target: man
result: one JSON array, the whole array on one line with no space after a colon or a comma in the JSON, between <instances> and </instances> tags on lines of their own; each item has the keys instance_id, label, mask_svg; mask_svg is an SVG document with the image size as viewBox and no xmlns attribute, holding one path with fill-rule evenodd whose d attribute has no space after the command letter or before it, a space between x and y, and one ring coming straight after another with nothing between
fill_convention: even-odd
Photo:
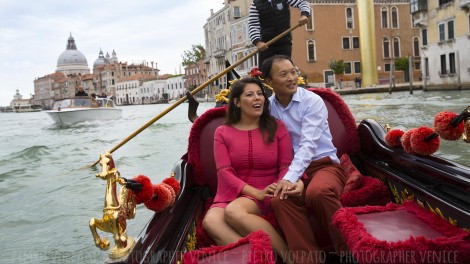
<instances>
[{"instance_id":1,"label":"man","mask_svg":"<svg viewBox=\"0 0 470 264\"><path fill-rule=\"evenodd\" d=\"M292 37L290 33L277 41L268 47L266 43L281 33L290 28L290 14L289 5L300 9L301 15L299 23L306 24L309 16L310 16L310 8L308 2L304 0L253 0L249 14L249 37L252 42L260 51L258 64L260 67L265 59L277 54L282 54L291 57L292 42Z\"/></svg>"},{"instance_id":2,"label":"man","mask_svg":"<svg viewBox=\"0 0 470 264\"><path fill-rule=\"evenodd\" d=\"M79 86L78 89L77 94L76 92L75 96L87 96L89 95L85 92L83 87L81 86Z\"/></svg>"},{"instance_id":3,"label":"man","mask_svg":"<svg viewBox=\"0 0 470 264\"><path fill-rule=\"evenodd\" d=\"M347 248L343 238L339 231L330 224L334 213L342 207L339 198L346 181L346 174L340 166L332 140L332 136L329 129L327 109L321 97L302 88L297 88L298 72L289 57L281 55L277 55L266 60L261 69L265 82L273 88L275 94L270 97L271 114L284 122L288 129L293 143L294 158L286 175L278 183L271 203L277 220L286 237L291 256L295 263L322 263L322 257L309 220L309 216L312 210L322 229L328 231L338 255L344 255ZM305 173L306 177L302 177Z\"/></svg>"}]
</instances>

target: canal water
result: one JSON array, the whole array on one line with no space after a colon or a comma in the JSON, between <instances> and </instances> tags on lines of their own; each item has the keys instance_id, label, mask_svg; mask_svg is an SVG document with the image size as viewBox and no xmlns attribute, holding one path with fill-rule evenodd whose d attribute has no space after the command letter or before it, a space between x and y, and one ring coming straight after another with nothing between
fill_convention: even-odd
<instances>
[{"instance_id":1,"label":"canal water","mask_svg":"<svg viewBox=\"0 0 470 264\"><path fill-rule=\"evenodd\" d=\"M95 177L99 167L81 169L97 160L100 153L110 149L170 105L123 106L123 119L103 122L88 122L65 128L57 128L45 112L31 113L0 113L0 202L2 212L0 216L0 263L102 263L108 254L95 247L88 225L89 218L102 218L105 182ZM122 177L131 178L139 174L147 175L154 184L169 176L174 163L186 152L188 134L191 124L187 119L187 104L182 104L112 154ZM445 110L459 113L470 104L470 91L424 92L416 90L412 96L407 92L348 95L343 97L351 109L357 122L366 118L376 119L380 124L388 123L394 128L408 129L421 126L432 126L434 117L439 112ZM440 150L434 154L470 167L470 144L442 141ZM128 222L128 234L136 237L153 213L139 204L136 217ZM212 107L214 103L201 103L198 114Z\"/></svg>"}]
</instances>

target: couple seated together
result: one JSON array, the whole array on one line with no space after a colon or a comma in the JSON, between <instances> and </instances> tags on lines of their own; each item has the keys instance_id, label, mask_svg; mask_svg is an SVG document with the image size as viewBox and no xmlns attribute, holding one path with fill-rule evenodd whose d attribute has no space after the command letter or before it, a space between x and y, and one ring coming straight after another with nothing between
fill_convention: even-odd
<instances>
[{"instance_id":1,"label":"couple seated together","mask_svg":"<svg viewBox=\"0 0 470 264\"><path fill-rule=\"evenodd\" d=\"M258 79L247 77L232 83L225 123L217 128L214 137L214 154L217 170L218 184L213 203L203 219L203 228L218 245L227 245L235 242L254 231L261 230L269 235L273 250L284 263L322 263L324 260L310 224L310 215L313 213L322 229L327 230L336 252L347 252L347 247L341 234L331 223L334 213L341 208L340 197L346 181L346 174L340 166L329 128L327 108L320 96L297 86L298 73L290 58L282 55L277 55L264 61L261 70L265 83L273 88L274 95L267 99L262 84ZM272 210L285 238L263 217Z\"/></svg>"}]
</instances>

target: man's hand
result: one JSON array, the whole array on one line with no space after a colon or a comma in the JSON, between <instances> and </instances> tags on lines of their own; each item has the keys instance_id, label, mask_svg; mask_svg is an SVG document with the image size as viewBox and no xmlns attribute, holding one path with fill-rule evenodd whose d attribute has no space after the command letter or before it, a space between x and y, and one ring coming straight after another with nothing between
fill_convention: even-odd
<instances>
[{"instance_id":1,"label":"man's hand","mask_svg":"<svg viewBox=\"0 0 470 264\"><path fill-rule=\"evenodd\" d=\"M256 45L259 51L263 51L267 49L268 47L265 42L259 41L256 43Z\"/></svg>"},{"instance_id":2,"label":"man's hand","mask_svg":"<svg viewBox=\"0 0 470 264\"><path fill-rule=\"evenodd\" d=\"M308 24L307 23L308 21L308 17L304 15L302 15L299 20L299 24L302 25Z\"/></svg>"},{"instance_id":3,"label":"man's hand","mask_svg":"<svg viewBox=\"0 0 470 264\"><path fill-rule=\"evenodd\" d=\"M275 190L273 196L276 197L278 196L276 195L280 195L280 199L287 199L288 197L288 193L294 190L294 184L287 180L286 180L283 179L278 182Z\"/></svg>"},{"instance_id":4,"label":"man's hand","mask_svg":"<svg viewBox=\"0 0 470 264\"><path fill-rule=\"evenodd\" d=\"M286 199L290 196L300 196L302 193L304 189L304 183L300 179L295 183L291 183L290 181L286 180L282 180L280 181L276 184L272 184L271 183L270 188L275 188L273 196L275 197L279 194L280 195L280 199Z\"/></svg>"}]
</instances>

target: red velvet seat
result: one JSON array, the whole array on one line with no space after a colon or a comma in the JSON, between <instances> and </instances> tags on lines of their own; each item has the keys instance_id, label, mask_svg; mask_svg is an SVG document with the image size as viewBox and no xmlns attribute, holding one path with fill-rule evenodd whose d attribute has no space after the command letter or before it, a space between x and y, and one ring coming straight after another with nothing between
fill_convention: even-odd
<instances>
[{"instance_id":1,"label":"red velvet seat","mask_svg":"<svg viewBox=\"0 0 470 264\"><path fill-rule=\"evenodd\" d=\"M333 222L341 231L355 259L361 264L366 263L470 263L470 232L455 227L439 216L410 201L400 205L390 203L385 206L370 206L351 208L342 208L335 214Z\"/></svg>"},{"instance_id":2,"label":"red velvet seat","mask_svg":"<svg viewBox=\"0 0 470 264\"><path fill-rule=\"evenodd\" d=\"M188 149L188 164L192 167L194 178L193 180L196 185L208 187L212 195L216 193L217 183L216 167L213 155L213 138L216 127L222 124L226 109L226 107L210 109L195 120L190 133ZM309 89L313 92L321 96L324 100L329 113L328 120L333 139L333 143L337 149L337 153L338 157L344 154L353 155L358 152L360 147L358 134L356 128L356 123L349 109L340 96L328 89ZM371 178L363 183L362 188L361 199L357 199L349 204L346 198L341 201L345 206L354 205L365 205L364 202L371 203L376 200L378 194L373 190L379 190L386 195L379 195L380 197L385 196L384 199L388 199L388 188L379 180ZM205 242L209 241L207 237L201 237L205 234L200 226L198 228L198 236L201 235L200 237L201 246L206 246ZM321 234L322 230L315 230L316 234L318 233L321 238L316 241L327 241L327 239L321 239L326 236ZM382 200L379 204L386 204ZM350 196L355 194L348 194Z\"/></svg>"}]
</instances>

